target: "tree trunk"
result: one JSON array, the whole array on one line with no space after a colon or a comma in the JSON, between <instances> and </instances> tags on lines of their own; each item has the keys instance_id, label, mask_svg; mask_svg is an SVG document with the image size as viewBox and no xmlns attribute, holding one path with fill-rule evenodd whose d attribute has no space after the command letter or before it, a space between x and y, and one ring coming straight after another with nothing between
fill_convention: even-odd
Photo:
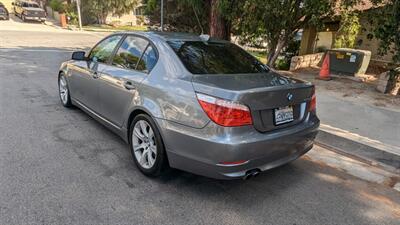
<instances>
[{"instance_id":1,"label":"tree trunk","mask_svg":"<svg viewBox=\"0 0 400 225\"><path fill-rule=\"evenodd\" d=\"M268 54L267 57L267 65L273 68L275 67L275 63L284 46L286 45L286 41L285 41L281 39L277 41L277 44L272 44Z\"/></svg>"},{"instance_id":2,"label":"tree trunk","mask_svg":"<svg viewBox=\"0 0 400 225\"><path fill-rule=\"evenodd\" d=\"M218 9L218 0L209 0L210 8L210 25L209 23L210 36L213 37L226 40L230 40L230 21L228 21L221 16Z\"/></svg>"}]
</instances>

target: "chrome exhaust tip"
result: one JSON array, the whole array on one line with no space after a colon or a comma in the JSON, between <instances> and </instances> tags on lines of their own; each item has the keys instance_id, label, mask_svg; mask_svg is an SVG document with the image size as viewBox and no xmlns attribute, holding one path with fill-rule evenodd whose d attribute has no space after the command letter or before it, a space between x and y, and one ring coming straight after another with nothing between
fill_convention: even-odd
<instances>
[{"instance_id":1,"label":"chrome exhaust tip","mask_svg":"<svg viewBox=\"0 0 400 225\"><path fill-rule=\"evenodd\" d=\"M243 180L247 180L253 177L255 177L259 175L261 171L260 169L253 169L248 171L247 170L245 177L244 175Z\"/></svg>"}]
</instances>

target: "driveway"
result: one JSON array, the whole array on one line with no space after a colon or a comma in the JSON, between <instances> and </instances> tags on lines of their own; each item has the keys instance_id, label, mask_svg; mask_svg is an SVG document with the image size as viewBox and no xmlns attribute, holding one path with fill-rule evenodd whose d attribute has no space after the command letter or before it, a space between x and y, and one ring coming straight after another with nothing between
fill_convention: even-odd
<instances>
[{"instance_id":1,"label":"driveway","mask_svg":"<svg viewBox=\"0 0 400 225\"><path fill-rule=\"evenodd\" d=\"M105 34L81 32L60 31L42 24L21 24L17 21L1 22L0 28L0 224L382 224L397 224L400 219L400 194L387 187L361 180L342 171L308 159L304 157L288 165L266 172L252 180L218 181L175 170L160 178L150 179L144 176L135 168L127 145L118 137L78 109L66 109L60 105L57 89L57 75L60 62L69 59L73 49L90 47ZM12 29L8 23L18 26L29 26L28 30ZM34 32L38 25L44 30ZM315 147L312 151L317 152L322 149Z\"/></svg>"},{"instance_id":2,"label":"driveway","mask_svg":"<svg viewBox=\"0 0 400 225\"><path fill-rule=\"evenodd\" d=\"M23 22L21 19L13 14L10 14L10 20L7 21L1 20L0 21L1 30L16 30L29 32L30 31L38 31L40 32L53 31L53 32L57 30L57 28L50 26L46 25L43 23L32 21Z\"/></svg>"}]
</instances>

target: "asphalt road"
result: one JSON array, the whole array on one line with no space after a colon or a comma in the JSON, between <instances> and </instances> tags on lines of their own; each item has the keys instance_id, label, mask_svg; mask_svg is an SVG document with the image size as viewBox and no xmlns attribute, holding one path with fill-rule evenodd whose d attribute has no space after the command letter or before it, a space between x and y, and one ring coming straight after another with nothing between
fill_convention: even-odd
<instances>
[{"instance_id":1,"label":"asphalt road","mask_svg":"<svg viewBox=\"0 0 400 225\"><path fill-rule=\"evenodd\" d=\"M4 29L0 20L0 224L381 224L400 224L400 194L387 187L363 181L334 168L302 158L288 165L266 172L252 180L218 181L175 170L160 178L152 179L143 176L134 166L128 147L122 140L78 109L64 109L59 102L57 87L57 75L59 63L70 58L72 48L86 48L101 38L99 34L64 32L54 30L45 31Z\"/></svg>"}]
</instances>

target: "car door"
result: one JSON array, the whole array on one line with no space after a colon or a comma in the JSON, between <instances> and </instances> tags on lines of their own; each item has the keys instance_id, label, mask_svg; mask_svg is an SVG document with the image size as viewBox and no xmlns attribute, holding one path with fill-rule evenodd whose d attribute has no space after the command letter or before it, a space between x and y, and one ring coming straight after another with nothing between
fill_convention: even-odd
<instances>
[{"instance_id":1,"label":"car door","mask_svg":"<svg viewBox=\"0 0 400 225\"><path fill-rule=\"evenodd\" d=\"M146 55L150 55L154 58L156 58L154 48L146 39L133 35L128 35L117 50L112 60L112 63L102 71L101 82L99 90L99 94L101 105L101 114L108 120L119 127L121 127L124 121L124 116L133 99L134 95L137 94L137 89L141 82L145 79L148 74L148 71L154 66L155 62L148 62Z\"/></svg>"},{"instance_id":2,"label":"car door","mask_svg":"<svg viewBox=\"0 0 400 225\"><path fill-rule=\"evenodd\" d=\"M71 95L73 99L77 101L93 111L98 112L100 109L98 90L99 90L99 78L101 77L102 73L101 73L109 62L111 58L113 53L124 35L120 34L118 35L113 35L106 38L99 42L91 51L86 61L77 61L72 63L71 70L71 76L69 80L70 82Z\"/></svg>"}]
</instances>

